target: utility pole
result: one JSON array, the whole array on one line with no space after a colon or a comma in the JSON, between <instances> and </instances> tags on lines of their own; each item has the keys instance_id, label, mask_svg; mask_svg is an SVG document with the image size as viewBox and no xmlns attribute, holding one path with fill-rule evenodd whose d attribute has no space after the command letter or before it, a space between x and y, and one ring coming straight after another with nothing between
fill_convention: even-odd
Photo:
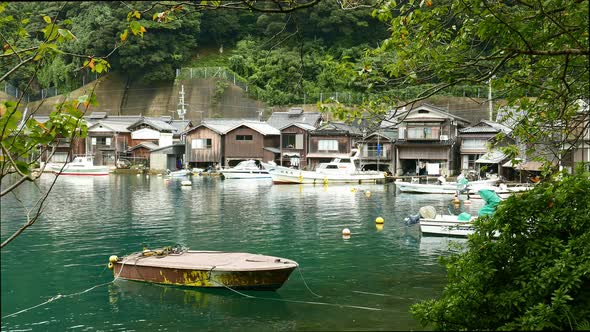
<instances>
[{"instance_id":1,"label":"utility pole","mask_svg":"<svg viewBox=\"0 0 590 332\"><path fill-rule=\"evenodd\" d=\"M184 95L185 95L184 90L184 85L181 85L181 91L179 92L180 96L179 101L179 107L180 107L177 111L178 115L181 120L184 120L184 115L186 114L186 110L185 106L188 104L185 104L185 100Z\"/></svg>"},{"instance_id":2,"label":"utility pole","mask_svg":"<svg viewBox=\"0 0 590 332\"><path fill-rule=\"evenodd\" d=\"M493 118L493 113L492 94L492 78L493 80L496 76L494 75L490 77L488 81L489 85L488 97L489 109L489 119L490 121L494 121Z\"/></svg>"}]
</instances>

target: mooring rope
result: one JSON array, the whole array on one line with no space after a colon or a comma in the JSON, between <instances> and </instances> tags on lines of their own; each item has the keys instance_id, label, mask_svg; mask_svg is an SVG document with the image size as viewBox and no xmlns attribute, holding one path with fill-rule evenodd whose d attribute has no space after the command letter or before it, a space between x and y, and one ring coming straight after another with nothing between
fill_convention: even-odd
<instances>
[{"instance_id":1,"label":"mooring rope","mask_svg":"<svg viewBox=\"0 0 590 332\"><path fill-rule=\"evenodd\" d=\"M304 284L310 293L319 298L323 297L319 295L312 291L307 284L304 278L300 268L299 264L297 264L297 269L299 272Z\"/></svg>"},{"instance_id":2,"label":"mooring rope","mask_svg":"<svg viewBox=\"0 0 590 332\"><path fill-rule=\"evenodd\" d=\"M252 295L245 294L226 285L218 282L212 279L210 280L218 285L226 288L244 297L252 299L265 300L269 300L274 301L295 303L316 305L320 305L337 307L344 308L349 308L365 310L373 311L396 312L396 311L387 310L380 308L369 307L349 305L332 303L311 301L296 300L284 299L272 298L252 296Z\"/></svg>"},{"instance_id":3,"label":"mooring rope","mask_svg":"<svg viewBox=\"0 0 590 332\"><path fill-rule=\"evenodd\" d=\"M85 290L78 292L64 295L60 294L52 297L46 301L42 303L33 306L8 315L2 317L2 319L12 317L17 315L31 310L42 306L52 302L58 299L72 297L86 293L96 288L104 286L112 283L119 278L125 264L123 260L121 268L119 272L112 281L96 285L93 286Z\"/></svg>"}]
</instances>

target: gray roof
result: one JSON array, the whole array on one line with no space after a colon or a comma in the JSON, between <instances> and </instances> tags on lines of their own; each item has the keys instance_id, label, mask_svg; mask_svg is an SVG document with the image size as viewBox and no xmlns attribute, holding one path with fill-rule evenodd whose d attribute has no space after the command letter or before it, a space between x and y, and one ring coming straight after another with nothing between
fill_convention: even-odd
<instances>
[{"instance_id":1,"label":"gray roof","mask_svg":"<svg viewBox=\"0 0 590 332\"><path fill-rule=\"evenodd\" d=\"M316 133L318 133L332 131L346 132L346 133L354 135L362 135L362 131L359 127L340 122L332 122L325 124L311 132Z\"/></svg>"},{"instance_id":2,"label":"gray roof","mask_svg":"<svg viewBox=\"0 0 590 332\"><path fill-rule=\"evenodd\" d=\"M129 129L132 129L142 124L146 124L150 126L159 131L168 131L172 132L176 131L176 128L158 118L149 118L145 117L147 118L143 118L128 126Z\"/></svg>"},{"instance_id":3,"label":"gray roof","mask_svg":"<svg viewBox=\"0 0 590 332\"><path fill-rule=\"evenodd\" d=\"M480 122L473 126L461 129L459 133L497 133L502 132L508 135L511 131L510 128L502 124L495 122L487 120L480 120Z\"/></svg>"},{"instance_id":4,"label":"gray roof","mask_svg":"<svg viewBox=\"0 0 590 332\"><path fill-rule=\"evenodd\" d=\"M154 143L150 142L143 142L131 147L130 148L129 146L128 151L132 151L140 147L144 147L151 151L155 150L160 148L160 146Z\"/></svg>"},{"instance_id":5,"label":"gray roof","mask_svg":"<svg viewBox=\"0 0 590 332\"><path fill-rule=\"evenodd\" d=\"M206 127L216 132L221 135L227 134L229 132L241 126L246 126L264 135L280 135L280 131L264 122L258 121L249 120L227 119L216 119L212 120L206 120L202 122L199 126L187 130L187 132L191 131L202 126Z\"/></svg>"},{"instance_id":6,"label":"gray roof","mask_svg":"<svg viewBox=\"0 0 590 332\"><path fill-rule=\"evenodd\" d=\"M432 120L431 114L425 115L420 116L418 111L423 110L431 111L435 113L438 113L444 117L449 118L469 124L470 122L469 120L459 116L455 115L444 109L428 104L423 104L408 110L404 107L401 109L395 109L391 110L387 113L386 120L382 121L381 128L398 127L396 126L400 124L396 121L408 121L410 117L412 121L419 121L422 116L425 121ZM414 113L411 116L410 113Z\"/></svg>"},{"instance_id":7,"label":"gray roof","mask_svg":"<svg viewBox=\"0 0 590 332\"><path fill-rule=\"evenodd\" d=\"M296 123L301 123L306 124L315 128L319 123L321 119L321 114L317 112L303 112L303 110L299 108L293 108L286 112L273 112L267 121L268 124L278 129L283 128L291 124Z\"/></svg>"},{"instance_id":8,"label":"gray roof","mask_svg":"<svg viewBox=\"0 0 590 332\"><path fill-rule=\"evenodd\" d=\"M300 128L308 131L317 129L314 126L303 123L291 123L287 125L278 129L281 130L281 131L291 126L296 126Z\"/></svg>"}]
</instances>

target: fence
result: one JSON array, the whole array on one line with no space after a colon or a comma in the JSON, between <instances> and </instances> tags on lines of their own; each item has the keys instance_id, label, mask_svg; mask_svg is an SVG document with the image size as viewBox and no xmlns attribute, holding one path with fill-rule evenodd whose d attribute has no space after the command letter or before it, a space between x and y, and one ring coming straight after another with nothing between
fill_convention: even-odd
<instances>
[{"instance_id":1,"label":"fence","mask_svg":"<svg viewBox=\"0 0 590 332\"><path fill-rule=\"evenodd\" d=\"M176 70L176 79L183 79L206 78L218 78L226 80L240 87L251 95L251 96L260 100L264 100L265 91L260 87L250 84L247 79L225 67L198 67L194 68L184 68ZM305 104L326 102L332 100L345 104L360 104L368 99L372 95L362 92L353 92L349 91L339 92L309 92L303 91L298 95L294 95L290 103L301 103ZM487 86L480 86L470 85L468 86L454 86L441 91L436 95L460 97L483 98L487 98ZM389 90L387 93L400 99L405 100L416 98L426 90L435 87L434 83Z\"/></svg>"},{"instance_id":2,"label":"fence","mask_svg":"<svg viewBox=\"0 0 590 332\"><path fill-rule=\"evenodd\" d=\"M51 86L50 87L41 89L38 93L28 93L24 94L23 101L27 102L32 102L47 98L58 96L58 95L71 92L68 89ZM2 82L0 85L0 90L5 92L5 93L18 99L22 97L24 92L19 88L14 86L7 82ZM88 78L91 79L86 82L86 77L82 76L78 86L74 90L79 88L97 79L99 75L95 73L88 73Z\"/></svg>"}]
</instances>

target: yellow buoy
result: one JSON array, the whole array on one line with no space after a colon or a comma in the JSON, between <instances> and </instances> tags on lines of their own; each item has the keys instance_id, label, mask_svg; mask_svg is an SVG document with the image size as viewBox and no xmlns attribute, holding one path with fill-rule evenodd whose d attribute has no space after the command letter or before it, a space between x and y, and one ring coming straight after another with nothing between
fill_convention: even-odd
<instances>
[{"instance_id":1,"label":"yellow buoy","mask_svg":"<svg viewBox=\"0 0 590 332\"><path fill-rule=\"evenodd\" d=\"M384 219L381 217L377 217L375 221L377 224L382 224L384 223Z\"/></svg>"},{"instance_id":2,"label":"yellow buoy","mask_svg":"<svg viewBox=\"0 0 590 332\"><path fill-rule=\"evenodd\" d=\"M371 193L368 189L366 192L365 190L365 195L366 197L370 197L371 195Z\"/></svg>"},{"instance_id":3,"label":"yellow buoy","mask_svg":"<svg viewBox=\"0 0 590 332\"><path fill-rule=\"evenodd\" d=\"M348 228L344 228L342 231L342 235L345 236L350 236L351 233L349 229Z\"/></svg>"},{"instance_id":4,"label":"yellow buoy","mask_svg":"<svg viewBox=\"0 0 590 332\"><path fill-rule=\"evenodd\" d=\"M383 224L376 224L376 228L378 232L382 231L384 226Z\"/></svg>"},{"instance_id":5,"label":"yellow buoy","mask_svg":"<svg viewBox=\"0 0 590 332\"><path fill-rule=\"evenodd\" d=\"M113 255L109 257L109 262L113 263L118 261L118 256L114 255Z\"/></svg>"},{"instance_id":6,"label":"yellow buoy","mask_svg":"<svg viewBox=\"0 0 590 332\"><path fill-rule=\"evenodd\" d=\"M352 189L351 187L351 192L356 192L357 190L357 189L353 187Z\"/></svg>"},{"instance_id":7,"label":"yellow buoy","mask_svg":"<svg viewBox=\"0 0 590 332\"><path fill-rule=\"evenodd\" d=\"M111 262L109 262L107 266L108 268L112 270L114 268L114 264Z\"/></svg>"}]
</instances>

